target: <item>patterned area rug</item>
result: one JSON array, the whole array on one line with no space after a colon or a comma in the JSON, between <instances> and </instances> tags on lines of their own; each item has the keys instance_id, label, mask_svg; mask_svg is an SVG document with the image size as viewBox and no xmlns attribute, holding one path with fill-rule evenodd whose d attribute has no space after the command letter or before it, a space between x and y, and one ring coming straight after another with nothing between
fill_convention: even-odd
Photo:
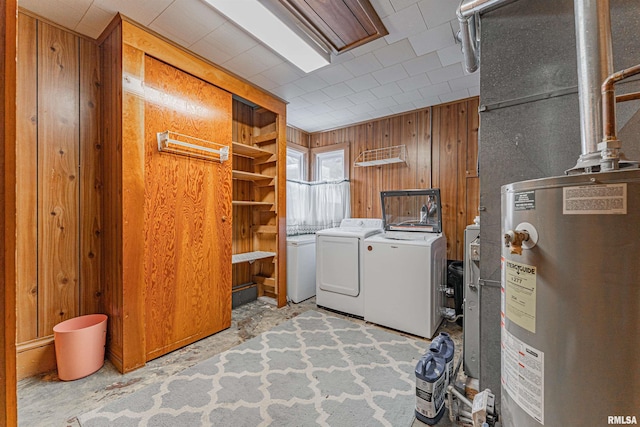
<instances>
[{"instance_id":1,"label":"patterned area rug","mask_svg":"<svg viewBox=\"0 0 640 427\"><path fill-rule=\"evenodd\" d=\"M415 365L429 344L423 342L313 311L308 311L257 337L160 382L78 417L82 427L107 426L309 426L377 426L408 427L412 424L415 405Z\"/></svg>"}]
</instances>

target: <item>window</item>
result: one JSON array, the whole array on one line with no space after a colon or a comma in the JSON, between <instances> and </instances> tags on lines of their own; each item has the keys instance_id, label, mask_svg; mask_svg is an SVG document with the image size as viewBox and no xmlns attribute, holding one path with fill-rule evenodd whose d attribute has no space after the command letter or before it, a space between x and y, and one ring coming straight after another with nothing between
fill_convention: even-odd
<instances>
[{"instance_id":1,"label":"window","mask_svg":"<svg viewBox=\"0 0 640 427\"><path fill-rule=\"evenodd\" d=\"M349 169L348 144L337 144L335 145L312 149L314 165L313 169L314 173L314 180L319 181L337 181L349 178Z\"/></svg>"},{"instance_id":2,"label":"window","mask_svg":"<svg viewBox=\"0 0 640 427\"><path fill-rule=\"evenodd\" d=\"M306 180L307 175L306 170L305 153L291 148L287 147L287 165L286 178L293 180L302 181Z\"/></svg>"}]
</instances>

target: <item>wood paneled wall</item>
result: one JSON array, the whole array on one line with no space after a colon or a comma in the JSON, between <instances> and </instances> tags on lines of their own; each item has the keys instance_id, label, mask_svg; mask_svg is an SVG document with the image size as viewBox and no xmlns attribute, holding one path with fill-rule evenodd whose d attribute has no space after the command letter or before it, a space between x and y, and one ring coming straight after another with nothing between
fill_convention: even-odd
<instances>
[{"instance_id":1,"label":"wood paneled wall","mask_svg":"<svg viewBox=\"0 0 640 427\"><path fill-rule=\"evenodd\" d=\"M443 208L443 227L447 240L447 258L463 260L464 229L478 213L479 197L479 186L477 174L477 160L478 102L477 97L459 102L427 108L334 130L310 134L310 149L346 143L350 145L351 216L356 217L381 218L380 192L387 190L431 188L440 188ZM407 163L370 167L354 167L353 162L362 151L387 147L406 144L407 152ZM304 138L293 131L287 134L293 139L299 140Z\"/></svg>"},{"instance_id":2,"label":"wood paneled wall","mask_svg":"<svg viewBox=\"0 0 640 427\"><path fill-rule=\"evenodd\" d=\"M16 180L19 193L17 205L17 316L18 376L22 377L55 367L52 343L53 326L62 321L80 315L99 312L101 291L100 270L100 234L101 230L100 197L101 182L99 128L99 62L97 45L91 41L20 12L18 20L17 142L16 163Z\"/></svg>"},{"instance_id":3,"label":"wood paneled wall","mask_svg":"<svg viewBox=\"0 0 640 427\"><path fill-rule=\"evenodd\" d=\"M15 243L16 175L16 112L15 108L16 96L16 15L17 5L15 0L0 1L0 122L2 126L0 133L0 304L1 313L0 318L0 425L9 427L17 425L16 364L15 338L16 328L15 301L16 294L15 281Z\"/></svg>"}]
</instances>

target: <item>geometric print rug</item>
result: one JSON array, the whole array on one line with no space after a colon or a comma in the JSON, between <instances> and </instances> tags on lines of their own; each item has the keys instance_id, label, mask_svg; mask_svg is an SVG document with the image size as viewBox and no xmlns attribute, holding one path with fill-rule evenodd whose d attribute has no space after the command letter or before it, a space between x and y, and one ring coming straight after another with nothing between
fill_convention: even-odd
<instances>
[{"instance_id":1,"label":"geometric print rug","mask_svg":"<svg viewBox=\"0 0 640 427\"><path fill-rule=\"evenodd\" d=\"M114 426L191 426L195 427L208 426L370 426L409 427L413 421L415 406L415 365L428 347L428 343L314 311L308 311L258 336L168 378L78 417L81 427Z\"/></svg>"}]
</instances>

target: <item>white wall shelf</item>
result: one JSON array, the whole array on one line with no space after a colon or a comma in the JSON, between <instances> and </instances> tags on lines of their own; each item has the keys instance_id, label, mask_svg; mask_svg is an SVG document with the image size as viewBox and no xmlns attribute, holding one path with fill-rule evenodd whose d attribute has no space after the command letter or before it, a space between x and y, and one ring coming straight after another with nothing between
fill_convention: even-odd
<instances>
[{"instance_id":1,"label":"white wall shelf","mask_svg":"<svg viewBox=\"0 0 640 427\"><path fill-rule=\"evenodd\" d=\"M399 163L406 163L406 145L397 145L399 146L394 146L368 150L361 152L354 162L354 167L364 167L381 165Z\"/></svg>"}]
</instances>

